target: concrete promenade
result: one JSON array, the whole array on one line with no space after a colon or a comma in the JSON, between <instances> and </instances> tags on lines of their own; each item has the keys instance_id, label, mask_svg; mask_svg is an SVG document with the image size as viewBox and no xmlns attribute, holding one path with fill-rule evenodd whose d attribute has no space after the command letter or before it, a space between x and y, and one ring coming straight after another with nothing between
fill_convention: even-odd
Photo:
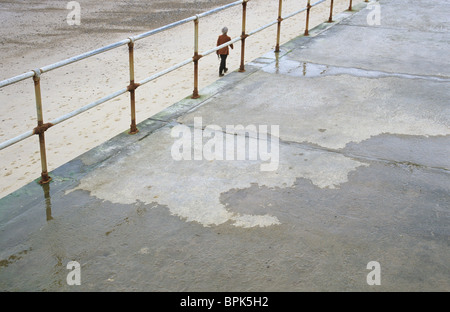
<instances>
[{"instance_id":1,"label":"concrete promenade","mask_svg":"<svg viewBox=\"0 0 450 312\"><path fill-rule=\"evenodd\" d=\"M418 291L450 291L450 24L450 1L381 0L369 8L363 3L310 31L310 37L300 36L283 45L279 53L271 52L246 64L246 73L232 72L200 91L201 99L186 98L138 125L140 132L132 137L125 132L50 173L53 181L45 187L32 183L0 200L0 291ZM81 264L81 286L69 286L66 281L70 260ZM367 278L374 269L366 267L371 260L380 263L380 285L368 285ZM369 25L367 17L377 7L381 13L381 25ZM238 160L239 142L245 142L245 160ZM246 133L233 133L230 128L246 127ZM228 142L237 143L235 155ZM223 153L218 152L222 141Z\"/></svg>"}]
</instances>

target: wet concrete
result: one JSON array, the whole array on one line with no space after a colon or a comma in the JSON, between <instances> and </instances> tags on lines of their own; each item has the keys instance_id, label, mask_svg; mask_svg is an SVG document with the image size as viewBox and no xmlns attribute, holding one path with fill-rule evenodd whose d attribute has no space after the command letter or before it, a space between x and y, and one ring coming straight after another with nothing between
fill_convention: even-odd
<instances>
[{"instance_id":1,"label":"wet concrete","mask_svg":"<svg viewBox=\"0 0 450 312\"><path fill-rule=\"evenodd\" d=\"M0 290L78 291L449 291L450 179L449 75L443 65L450 63L447 54L434 59L433 54L448 48L448 42L436 37L436 25L444 24L450 6L445 2L438 6L421 0L409 4L381 0L382 25L370 27L365 22L368 10L363 5L355 6L356 11L336 16L333 24L324 24L311 31L311 37L299 37L284 45L280 54L269 53L247 64L245 73L234 72L202 90L200 100L186 99L140 124L140 132L132 137L124 133L52 172L53 181L47 188L33 183L0 200ZM215 135L234 140L243 135L250 152L265 140L279 143L279 156L276 171L261 171L262 158L238 160L201 159L176 161L172 156L173 130L177 127L204 135L210 125L215 125ZM81 286L69 286L66 282L68 261L78 261L81 265ZM370 260L381 264L381 286L369 286L366 280ZM255 125L243 134L230 133L226 125ZM251 129L267 126L272 135L265 139ZM205 147L193 141L192 157ZM359 37L381 44L375 50ZM397 52L409 49L415 51L401 58ZM408 23L413 15L422 25ZM339 53L326 53L332 44ZM202 121L200 129L195 124L200 116Z\"/></svg>"},{"instance_id":2,"label":"wet concrete","mask_svg":"<svg viewBox=\"0 0 450 312\"><path fill-rule=\"evenodd\" d=\"M448 77L449 73L448 61L446 57L450 35L445 17L449 12L447 1L440 1L429 3L420 0L413 5L407 1L399 1L394 4L390 1L379 1L381 12L380 25L368 25L367 16L372 10L367 8L363 10L353 18L346 20L311 40L304 40L301 44L293 43L296 49L292 51L291 57L300 59L306 62L395 73L429 76ZM357 49L349 49L349 47L357 47Z\"/></svg>"}]
</instances>

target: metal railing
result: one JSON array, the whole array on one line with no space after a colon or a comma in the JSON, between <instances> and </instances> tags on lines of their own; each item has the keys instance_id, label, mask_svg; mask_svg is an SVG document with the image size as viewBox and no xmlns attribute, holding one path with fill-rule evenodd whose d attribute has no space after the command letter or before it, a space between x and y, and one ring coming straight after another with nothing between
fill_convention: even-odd
<instances>
[{"instance_id":1,"label":"metal railing","mask_svg":"<svg viewBox=\"0 0 450 312\"><path fill-rule=\"evenodd\" d=\"M0 151L12 145L35 135L39 135L41 165L42 171L39 183L45 184L51 181L47 168L47 162L45 142L45 132L50 128L127 92L130 93L131 124L129 134L139 133L136 124L135 99L135 90L139 87L160 77L193 62L194 66L194 88L192 96L193 99L199 98L198 87L198 67L200 59L236 42L241 40L241 50L239 71L244 73L245 43L247 38L278 23L275 52L280 52L281 22L306 10L306 22L304 35L309 36L309 17L311 8L327 0L321 0L311 3L307 0L307 6L282 17L282 0L279 0L278 11L278 19L247 33L246 28L246 21L247 3L251 0L240 0L164 26L126 39L67 59L56 63L32 70L23 74L1 81L0 88L8 86L27 79L32 78L34 83L37 119L37 127L18 136L8 140L0 144ZM45 124L43 118L40 82L41 75L56 69L120 47L128 44L129 56L129 74L130 82L128 86L64 115L57 118ZM190 22L194 22L194 55L188 59L150 76L138 82L135 82L134 67L134 45L137 41ZM201 18L238 5L242 5L242 34L221 45L214 47L199 54L198 42L199 36L199 22ZM330 0L330 14L328 22L332 22L334 0ZM352 11L352 0L350 1L348 10Z\"/></svg>"}]
</instances>

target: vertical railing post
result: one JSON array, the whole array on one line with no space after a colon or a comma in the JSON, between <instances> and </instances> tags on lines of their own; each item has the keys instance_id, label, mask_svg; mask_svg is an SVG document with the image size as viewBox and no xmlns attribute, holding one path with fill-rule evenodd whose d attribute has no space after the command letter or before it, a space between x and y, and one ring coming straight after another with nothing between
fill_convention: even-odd
<instances>
[{"instance_id":1,"label":"vertical railing post","mask_svg":"<svg viewBox=\"0 0 450 312\"><path fill-rule=\"evenodd\" d=\"M348 11L352 11L352 0L350 0Z\"/></svg>"},{"instance_id":2,"label":"vertical railing post","mask_svg":"<svg viewBox=\"0 0 450 312\"><path fill-rule=\"evenodd\" d=\"M310 0L308 0L307 3L306 20L306 25L305 29L304 36L308 36L309 34L309 19L311 6L310 4Z\"/></svg>"},{"instance_id":3,"label":"vertical railing post","mask_svg":"<svg viewBox=\"0 0 450 312\"><path fill-rule=\"evenodd\" d=\"M330 23L334 22L333 21L333 4L334 0L331 0L330 9L330 13L328 21Z\"/></svg>"},{"instance_id":4,"label":"vertical railing post","mask_svg":"<svg viewBox=\"0 0 450 312\"><path fill-rule=\"evenodd\" d=\"M281 29L281 23L283 19L282 18L282 0L279 0L278 13L278 17L277 34L277 41L276 45L275 52L280 52L280 48L279 50L280 45Z\"/></svg>"},{"instance_id":5,"label":"vertical railing post","mask_svg":"<svg viewBox=\"0 0 450 312\"><path fill-rule=\"evenodd\" d=\"M198 91L198 62L201 56L198 54L199 48L198 44L199 42L199 17L197 14L197 18L194 21L194 55L193 59L194 65L194 88L193 92L192 99L196 99L200 97Z\"/></svg>"},{"instance_id":6,"label":"vertical railing post","mask_svg":"<svg viewBox=\"0 0 450 312\"><path fill-rule=\"evenodd\" d=\"M241 56L239 72L245 72L245 67L244 63L245 57L245 41L247 37L246 30L246 18L247 4L248 0L244 0L242 4L242 25L241 44Z\"/></svg>"},{"instance_id":7,"label":"vertical railing post","mask_svg":"<svg viewBox=\"0 0 450 312\"><path fill-rule=\"evenodd\" d=\"M34 70L35 74L33 77L34 82L35 94L36 105L37 117L37 126L34 130L34 134L38 134L39 136L40 151L41 161L41 170L42 168L40 184L44 184L49 183L51 179L48 174L46 153L45 140L45 132L47 128L48 130L48 125L44 125L43 120L42 104L40 82L40 76L41 72L39 68L38 70Z\"/></svg>"},{"instance_id":8,"label":"vertical railing post","mask_svg":"<svg viewBox=\"0 0 450 312\"><path fill-rule=\"evenodd\" d=\"M133 38L129 38L130 42L128 43L129 53L129 66L130 84L127 88L130 93L130 98L131 118L131 122L129 134L135 134L139 132L136 125L135 99L135 91L139 84L135 83L134 66L134 42Z\"/></svg>"}]
</instances>

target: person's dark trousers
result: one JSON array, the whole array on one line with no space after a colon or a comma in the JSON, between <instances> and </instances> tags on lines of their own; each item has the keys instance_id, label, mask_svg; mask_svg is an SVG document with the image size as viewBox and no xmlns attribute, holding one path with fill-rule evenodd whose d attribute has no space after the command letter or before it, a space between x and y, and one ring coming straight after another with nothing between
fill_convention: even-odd
<instances>
[{"instance_id":1,"label":"person's dark trousers","mask_svg":"<svg viewBox=\"0 0 450 312\"><path fill-rule=\"evenodd\" d=\"M222 54L219 56L221 57L221 61L219 70L219 74L222 75L226 69L226 60L228 55Z\"/></svg>"}]
</instances>

